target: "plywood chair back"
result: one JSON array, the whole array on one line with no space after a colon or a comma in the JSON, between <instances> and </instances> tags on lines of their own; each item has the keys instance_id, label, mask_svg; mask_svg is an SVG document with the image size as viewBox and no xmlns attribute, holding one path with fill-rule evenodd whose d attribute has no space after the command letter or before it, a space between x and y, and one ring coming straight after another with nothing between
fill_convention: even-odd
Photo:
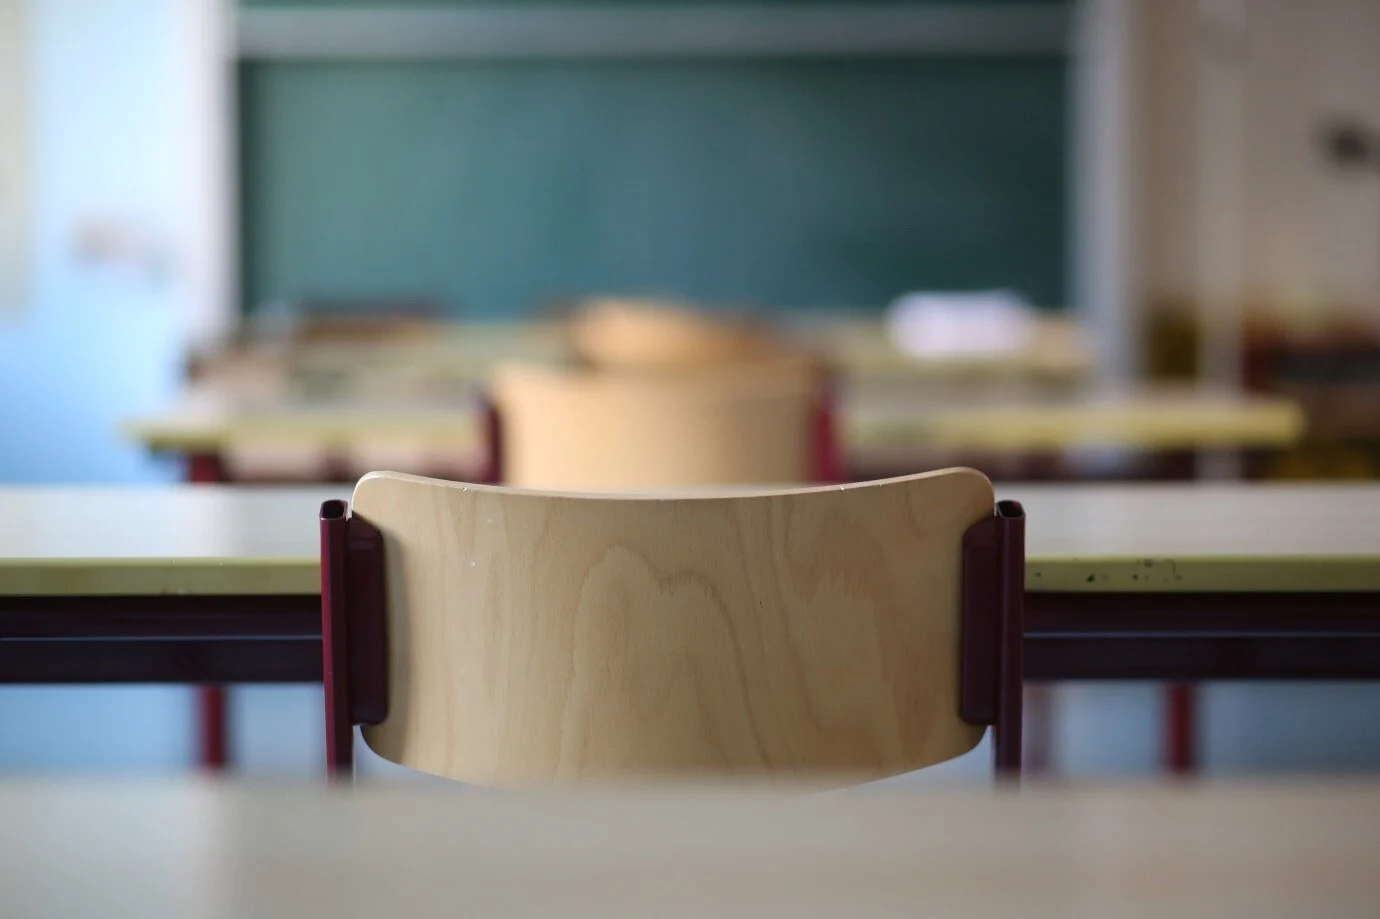
<instances>
[{"instance_id":1,"label":"plywood chair back","mask_svg":"<svg viewBox=\"0 0 1380 919\"><path fill-rule=\"evenodd\" d=\"M479 785L509 787L678 775L783 777L842 784L910 771L972 750L984 729L960 717L960 678L977 683L982 707L996 704L986 660L960 670L960 598L969 594L962 561L976 532L984 552L994 511L992 486L975 470L957 469L871 483L724 495L633 497L543 493L374 472L357 483L350 519L323 519L323 539L366 534L383 578L340 566L327 546L323 566L325 609L348 590L377 595L383 611L377 643L361 637L371 628L341 614L325 623L329 739L348 745L339 711L352 711L371 750L407 767ZM386 687L386 702L361 703L370 679ZM387 644L377 667L359 669L372 644ZM336 746L329 759L337 768L350 761ZM985 624L962 641L991 638ZM353 704L331 693L355 692Z\"/></svg>"},{"instance_id":2,"label":"plywood chair back","mask_svg":"<svg viewBox=\"0 0 1380 919\"><path fill-rule=\"evenodd\" d=\"M727 484L797 483L818 480L821 377L816 367L806 361L786 360L727 368L651 373L598 371L518 365L499 367L491 382L491 394L500 416L504 482L510 485L544 489L619 490Z\"/></svg>"},{"instance_id":3,"label":"plywood chair back","mask_svg":"<svg viewBox=\"0 0 1380 919\"><path fill-rule=\"evenodd\" d=\"M677 304L648 300L602 298L587 300L572 316L569 326L572 351L591 367L602 369L680 369L741 363L769 359L782 355L785 345L762 328L742 321L708 315Z\"/></svg>"}]
</instances>

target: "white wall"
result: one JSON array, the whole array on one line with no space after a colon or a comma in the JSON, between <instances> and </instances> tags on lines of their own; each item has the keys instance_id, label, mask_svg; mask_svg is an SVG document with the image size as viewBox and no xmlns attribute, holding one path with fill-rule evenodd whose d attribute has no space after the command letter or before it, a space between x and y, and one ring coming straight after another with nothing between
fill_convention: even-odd
<instances>
[{"instance_id":1,"label":"white wall","mask_svg":"<svg viewBox=\"0 0 1380 919\"><path fill-rule=\"evenodd\" d=\"M1137 105L1140 43L1137 38L1143 16L1139 0L1077 0L1071 40L1070 122L1071 217L1069 253L1074 305L1081 320L1090 328L1097 352L1099 377L1113 381L1134 380L1140 376L1138 314L1135 307L1139 277L1138 212L1140 201L1137 189L1139 162L1137 136L1141 113Z\"/></svg>"},{"instance_id":2,"label":"white wall","mask_svg":"<svg viewBox=\"0 0 1380 919\"><path fill-rule=\"evenodd\" d=\"M1203 30L1199 10L1215 6L1200 0L1140 0L1144 25L1140 38L1141 81L1146 118L1139 140L1143 153L1141 224L1146 290L1151 297L1190 297L1194 294L1202 249L1195 224L1197 202L1220 191L1203 187L1196 160L1206 156L1225 158L1236 167L1241 206L1233 222L1239 227L1240 297L1268 301L1326 296L1374 312L1380 300L1380 182L1372 176L1342 174L1330 168L1320 151L1317 132L1330 116L1349 114L1380 128L1380 4L1370 0L1240 0L1215 4L1227 10L1237 5L1244 26L1240 42ZM1233 150L1222 150L1224 127L1217 118L1198 122L1205 80L1233 79L1240 87L1240 137Z\"/></svg>"},{"instance_id":3,"label":"white wall","mask_svg":"<svg viewBox=\"0 0 1380 919\"><path fill-rule=\"evenodd\" d=\"M28 302L0 315L0 482L122 482L168 476L170 472L115 436L120 417L165 402L175 390L189 329L208 326L213 310L224 316L226 257L223 188L214 182L207 109L196 96L205 95L210 63L202 52L207 13L220 8L217 0L28 0L28 53L31 162L32 258ZM85 258L77 251L80 237L95 226L136 248L127 258Z\"/></svg>"},{"instance_id":4,"label":"white wall","mask_svg":"<svg viewBox=\"0 0 1380 919\"><path fill-rule=\"evenodd\" d=\"M18 308L28 297L27 286L30 256L28 242L31 223L29 208L29 160L27 35L28 0L0 0L0 315Z\"/></svg>"},{"instance_id":5,"label":"white wall","mask_svg":"<svg viewBox=\"0 0 1380 919\"><path fill-rule=\"evenodd\" d=\"M225 111L205 103L228 84L224 68L209 56L222 9L219 0L27 0L26 60L30 147L31 267L26 301L0 313L0 482L126 483L172 478L177 471L116 438L120 418L168 401L175 395L187 339L224 317L228 192L216 177L224 142L210 127ZM0 769L177 769L191 761L190 695L183 689L4 688L0 693ZM128 258L83 258L77 239L96 224L135 249Z\"/></svg>"}]
</instances>

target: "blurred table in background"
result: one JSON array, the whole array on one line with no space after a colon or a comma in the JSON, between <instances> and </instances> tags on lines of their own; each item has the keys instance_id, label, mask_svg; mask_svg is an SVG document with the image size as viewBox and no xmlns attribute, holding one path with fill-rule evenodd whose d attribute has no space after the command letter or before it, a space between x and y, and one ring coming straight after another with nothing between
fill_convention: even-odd
<instances>
[{"instance_id":1,"label":"blurred table in background","mask_svg":"<svg viewBox=\"0 0 1380 919\"><path fill-rule=\"evenodd\" d=\"M1270 336L1259 330L1249 339L1244 357L1245 378L1249 390L1297 400L1309 418L1307 439L1276 457L1262 472L1269 477L1287 479L1359 479L1380 477L1380 338L1369 328L1345 328L1301 340Z\"/></svg>"},{"instance_id":2,"label":"blurred table in background","mask_svg":"<svg viewBox=\"0 0 1380 919\"><path fill-rule=\"evenodd\" d=\"M193 378L259 394L282 395L286 393L346 395L360 391L374 393L381 384L390 392L423 397L449 397L484 379L496 364L506 361L561 363L576 357L569 324L557 320L501 323L405 323L373 334L304 338L287 334L252 337L221 350L200 355L193 363ZM783 340L816 353L848 378L977 382L999 380L1056 385L1085 379L1092 367L1092 349L1081 326L1053 315L1039 321L1023 344L1013 349L917 357L897 349L883 320L825 315L788 317L778 326Z\"/></svg>"},{"instance_id":3,"label":"blurred table in background","mask_svg":"<svg viewBox=\"0 0 1380 919\"><path fill-rule=\"evenodd\" d=\"M847 470L854 476L918 471L984 454L1047 454L1095 448L1128 451L1182 451L1284 447L1296 441L1303 429L1302 414L1291 400L1175 388L1138 390L1084 389L1064 394L968 396L867 391L844 385L836 410L838 434ZM180 407L128 420L123 433L153 451L223 458L232 478L273 478L275 470L289 469L301 478L320 478L322 468L348 479L375 467L464 479L483 464L487 449L483 409L475 394L452 402L390 399L317 400L252 398L204 390L191 392Z\"/></svg>"},{"instance_id":4,"label":"blurred table in background","mask_svg":"<svg viewBox=\"0 0 1380 919\"><path fill-rule=\"evenodd\" d=\"M1244 325L1240 358L1242 387L1248 392L1291 399L1301 407L1308 421L1306 435L1292 447L1275 452L1255 470L1263 478L1295 480L1372 479L1380 477L1380 335L1373 306L1315 295L1297 298L1251 301L1243 304ZM1189 301L1171 299L1148 303L1143 337L1145 370L1153 380L1188 382L1200 376L1203 305Z\"/></svg>"},{"instance_id":5,"label":"blurred table in background","mask_svg":"<svg viewBox=\"0 0 1380 919\"><path fill-rule=\"evenodd\" d=\"M489 371L503 361L557 364L571 360L565 326L554 323L413 326L378 341L272 342L246 346L204 363L180 406L128 421L124 433L153 450L219 459L234 478L350 478L367 469L385 467L464 478L481 465L487 447L478 399ZM819 318L796 322L795 338L832 365L839 385L837 429L847 470L854 477L910 471L991 455L1052 454L1084 448L1147 452L1274 448L1290 445L1302 434L1303 417L1291 399L1174 388L1136 390L1099 388L1085 379L1089 357L1080 329L1055 318L1039 324L1026 352L919 360L894 348L881 321Z\"/></svg>"},{"instance_id":6,"label":"blurred table in background","mask_svg":"<svg viewBox=\"0 0 1380 919\"><path fill-rule=\"evenodd\" d=\"M479 796L432 785L343 789L208 783L15 783L0 786L0 882L12 917L110 915L165 919L199 916L401 916L740 916L763 917L959 915L971 917L1166 916L1371 917L1380 894L1380 858L1373 843L1380 816L1380 789L1374 785L1144 786L1083 790L1029 787L1020 790L917 792L863 790L820 795L730 787Z\"/></svg>"},{"instance_id":7,"label":"blurred table in background","mask_svg":"<svg viewBox=\"0 0 1380 919\"><path fill-rule=\"evenodd\" d=\"M1288 399L1245 396L1213 389L1167 386L1140 388L1084 385L1057 392L880 391L865 384L845 389L840 408L843 445L851 468L866 470L914 469L916 461L966 460L976 455L1034 455L1098 449L1141 453L1274 448L1292 444L1303 432L1304 420L1299 408Z\"/></svg>"}]
</instances>

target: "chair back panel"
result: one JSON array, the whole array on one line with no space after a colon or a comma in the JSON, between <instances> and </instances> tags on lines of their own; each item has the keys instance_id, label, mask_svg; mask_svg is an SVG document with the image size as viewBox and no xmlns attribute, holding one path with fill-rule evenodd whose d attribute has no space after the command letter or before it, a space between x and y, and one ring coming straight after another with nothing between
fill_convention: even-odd
<instances>
[{"instance_id":1,"label":"chair back panel","mask_svg":"<svg viewBox=\"0 0 1380 919\"><path fill-rule=\"evenodd\" d=\"M668 488L714 484L777 484L810 482L815 461L812 434L820 380L816 368L801 360L721 368L653 373L586 371L514 366L501 367L493 379L492 393L501 415L505 482L517 487L580 491Z\"/></svg>"},{"instance_id":2,"label":"chair back panel","mask_svg":"<svg viewBox=\"0 0 1380 919\"><path fill-rule=\"evenodd\" d=\"M767 329L700 312L677 304L645 300L599 298L585 302L570 320L569 329L572 348L589 365L603 369L642 369L657 370L724 365L766 360L780 356L790 342L772 336Z\"/></svg>"},{"instance_id":3,"label":"chair back panel","mask_svg":"<svg viewBox=\"0 0 1380 919\"><path fill-rule=\"evenodd\" d=\"M415 769L481 785L518 786L671 774L784 775L843 784L908 771L960 755L975 746L984 729L962 723L957 714L960 549L964 530L993 511L993 488L979 472L958 469L872 483L722 496L630 497L536 493L382 473L367 475L354 490L353 510L383 533L388 595L389 715L363 731L369 747L384 757Z\"/></svg>"}]
</instances>

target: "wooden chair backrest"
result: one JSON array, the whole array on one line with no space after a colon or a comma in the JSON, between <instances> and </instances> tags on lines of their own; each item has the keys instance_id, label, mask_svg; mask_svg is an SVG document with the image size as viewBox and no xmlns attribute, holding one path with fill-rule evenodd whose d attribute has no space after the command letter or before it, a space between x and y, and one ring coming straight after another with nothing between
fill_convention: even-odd
<instances>
[{"instance_id":1,"label":"wooden chair backrest","mask_svg":"<svg viewBox=\"0 0 1380 919\"><path fill-rule=\"evenodd\" d=\"M389 712L384 722L363 729L372 750L404 766L474 784L509 787L671 775L704 777L728 773L848 783L909 771L960 755L976 745L984 729L963 723L957 715L961 544L966 528L993 512L993 488L978 471L958 469L869 483L715 496L609 496L545 493L454 483L392 473L370 473L355 488L352 511L383 533L387 588Z\"/></svg>"},{"instance_id":2,"label":"wooden chair backrest","mask_svg":"<svg viewBox=\"0 0 1380 919\"><path fill-rule=\"evenodd\" d=\"M658 373L606 372L510 365L496 369L490 391L500 413L504 482L512 486L561 490L619 490L729 484L786 484L812 481L816 461L815 420L821 380L817 368L805 361L781 361L721 368Z\"/></svg>"},{"instance_id":3,"label":"wooden chair backrest","mask_svg":"<svg viewBox=\"0 0 1380 919\"><path fill-rule=\"evenodd\" d=\"M784 345L765 330L741 321L708 315L680 305L654 301L605 298L587 301L570 319L569 330L572 349L584 362L598 369L668 369L713 366L771 359L784 353Z\"/></svg>"}]
</instances>

